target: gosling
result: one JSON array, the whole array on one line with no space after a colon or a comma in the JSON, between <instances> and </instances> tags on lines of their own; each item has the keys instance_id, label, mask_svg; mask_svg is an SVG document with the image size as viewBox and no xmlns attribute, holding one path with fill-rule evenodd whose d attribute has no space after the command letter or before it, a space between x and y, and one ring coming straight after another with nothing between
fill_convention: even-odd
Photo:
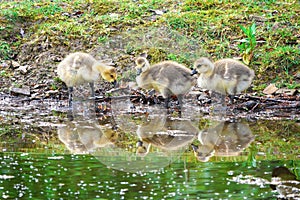
<instances>
[{"instance_id":1,"label":"gosling","mask_svg":"<svg viewBox=\"0 0 300 200\"><path fill-rule=\"evenodd\" d=\"M203 57L197 60L196 60L194 64L194 68L191 75L199 73L200 74L197 81L198 86L204 89L207 89L219 93L223 95L229 95L231 103L232 102L234 95L238 94L245 90L250 86L253 79L255 75L253 70L249 68L245 65L238 61L231 59L223 59L219 60L213 63L207 58Z\"/></svg>"},{"instance_id":2,"label":"gosling","mask_svg":"<svg viewBox=\"0 0 300 200\"><path fill-rule=\"evenodd\" d=\"M177 96L179 107L182 108L183 101L183 97L191 88L196 82L196 78L193 76L191 76L192 70L191 70L180 64L172 61L164 61L151 66L150 65L146 58L142 57L138 57L135 62L136 64L137 74L136 81L139 87L145 89L153 89L157 91L162 95L165 100L165 107L168 108L169 104L170 97L173 95Z\"/></svg>"},{"instance_id":3,"label":"gosling","mask_svg":"<svg viewBox=\"0 0 300 200\"><path fill-rule=\"evenodd\" d=\"M89 83L91 90L91 96L93 97L95 96L94 87L94 82L99 78L99 73L103 79L116 85L116 80L117 76L115 67L109 66L97 61L97 60L89 54L80 52L75 52L77 53L72 53L67 56L63 61L61 61L57 68L57 72L61 80L67 85L69 92L69 107L72 107L72 97L73 87L86 83Z\"/></svg>"}]
</instances>

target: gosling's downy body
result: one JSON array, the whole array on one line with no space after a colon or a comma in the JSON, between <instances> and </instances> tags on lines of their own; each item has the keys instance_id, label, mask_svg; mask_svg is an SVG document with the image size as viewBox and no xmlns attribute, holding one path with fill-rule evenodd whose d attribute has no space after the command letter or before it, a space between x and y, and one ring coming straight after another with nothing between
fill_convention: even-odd
<instances>
[{"instance_id":1,"label":"gosling's downy body","mask_svg":"<svg viewBox=\"0 0 300 200\"><path fill-rule=\"evenodd\" d=\"M57 72L61 80L66 83L67 87L72 87L80 85L86 83L92 83L99 79L99 73L102 78L109 82L116 83L116 72L115 68L102 63L97 61L94 57L86 53L77 52L69 54L57 67Z\"/></svg>"},{"instance_id":2,"label":"gosling's downy body","mask_svg":"<svg viewBox=\"0 0 300 200\"><path fill-rule=\"evenodd\" d=\"M150 65L146 58L140 57L136 59L136 67L138 74L136 81L139 87L146 89L153 89L159 92L165 99L165 106L168 107L169 98L173 95L177 96L180 107L182 107L182 103L183 97L191 88L196 82L196 78L193 76L191 76L192 71L184 66L178 63L171 61L164 61L151 66Z\"/></svg>"},{"instance_id":3,"label":"gosling's downy body","mask_svg":"<svg viewBox=\"0 0 300 200\"><path fill-rule=\"evenodd\" d=\"M213 91L219 93L223 95L233 95L238 94L245 90L250 86L253 79L255 75L253 70L249 68L241 62L231 59L223 59L219 60L213 63L207 58L203 57L194 62L194 69L192 74L198 73L200 74L198 78L197 83L199 87Z\"/></svg>"},{"instance_id":4,"label":"gosling's downy body","mask_svg":"<svg viewBox=\"0 0 300 200\"><path fill-rule=\"evenodd\" d=\"M97 61L94 57L86 53L76 52L77 53L72 53L68 55L65 59L61 61L57 68L57 72L60 78L67 86L69 90L69 107L72 107L72 97L73 87L86 83L89 83L91 90L91 95L93 98L95 94L94 91L94 81L99 80L99 73L103 79L109 82L116 84L116 80L117 76L115 67L109 66Z\"/></svg>"}]
</instances>

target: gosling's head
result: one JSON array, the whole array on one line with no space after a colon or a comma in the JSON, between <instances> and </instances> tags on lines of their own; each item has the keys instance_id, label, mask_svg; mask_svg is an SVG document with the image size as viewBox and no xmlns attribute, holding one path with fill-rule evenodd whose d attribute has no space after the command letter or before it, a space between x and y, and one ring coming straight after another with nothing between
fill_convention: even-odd
<instances>
[{"instance_id":1,"label":"gosling's head","mask_svg":"<svg viewBox=\"0 0 300 200\"><path fill-rule=\"evenodd\" d=\"M206 73L212 71L213 65L213 64L208 58L204 57L203 57L199 59L194 62L194 68L191 75L197 74L197 73L201 74L202 73Z\"/></svg>"},{"instance_id":2,"label":"gosling's head","mask_svg":"<svg viewBox=\"0 0 300 200\"><path fill-rule=\"evenodd\" d=\"M191 144L192 148L194 152L194 154L197 159L198 160L202 162L206 162L209 161L210 158L215 154L215 150L211 148L206 145L201 145L197 146L193 144Z\"/></svg>"},{"instance_id":3,"label":"gosling's head","mask_svg":"<svg viewBox=\"0 0 300 200\"><path fill-rule=\"evenodd\" d=\"M150 67L150 65L148 61L145 57L138 57L135 61L136 66L137 74L138 75Z\"/></svg>"},{"instance_id":4,"label":"gosling's head","mask_svg":"<svg viewBox=\"0 0 300 200\"><path fill-rule=\"evenodd\" d=\"M104 135L110 142L115 143L118 141L119 137L118 132L116 130L112 129L106 129L108 130L104 131Z\"/></svg>"},{"instance_id":5,"label":"gosling's head","mask_svg":"<svg viewBox=\"0 0 300 200\"><path fill-rule=\"evenodd\" d=\"M101 75L103 78L105 80L114 84L115 86L117 83L117 73L115 68L111 66L107 66L102 72L101 70Z\"/></svg>"},{"instance_id":6,"label":"gosling's head","mask_svg":"<svg viewBox=\"0 0 300 200\"><path fill-rule=\"evenodd\" d=\"M146 144L140 140L139 140L136 145L137 149L136 150L136 154L141 157L145 157L149 152L149 150L150 144Z\"/></svg>"}]
</instances>

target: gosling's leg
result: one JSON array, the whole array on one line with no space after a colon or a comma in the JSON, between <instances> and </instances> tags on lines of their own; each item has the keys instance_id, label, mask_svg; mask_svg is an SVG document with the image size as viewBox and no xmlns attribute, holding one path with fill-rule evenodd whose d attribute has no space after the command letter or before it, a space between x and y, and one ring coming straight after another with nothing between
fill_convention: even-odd
<instances>
[{"instance_id":1,"label":"gosling's leg","mask_svg":"<svg viewBox=\"0 0 300 200\"><path fill-rule=\"evenodd\" d=\"M229 103L232 104L234 103L234 99L235 95L237 92L237 85L234 86L236 87L234 87L232 92L233 94L228 95L229 97Z\"/></svg>"},{"instance_id":2,"label":"gosling's leg","mask_svg":"<svg viewBox=\"0 0 300 200\"><path fill-rule=\"evenodd\" d=\"M69 108L68 106L67 118L71 121L74 119L73 114L72 110L73 112L73 87L68 87L69 98L68 101L69 106L68 104Z\"/></svg>"},{"instance_id":3,"label":"gosling's leg","mask_svg":"<svg viewBox=\"0 0 300 200\"><path fill-rule=\"evenodd\" d=\"M169 104L170 98L169 96L165 98L164 101L165 105L164 105L167 110L169 108Z\"/></svg>"},{"instance_id":4,"label":"gosling's leg","mask_svg":"<svg viewBox=\"0 0 300 200\"><path fill-rule=\"evenodd\" d=\"M157 92L153 89L151 89L148 93L149 96L150 94L150 99L154 99L153 100L156 105L159 101L157 97L155 96L155 92Z\"/></svg>"},{"instance_id":5,"label":"gosling's leg","mask_svg":"<svg viewBox=\"0 0 300 200\"><path fill-rule=\"evenodd\" d=\"M69 103L69 108L73 109L72 108L72 104L73 98L72 100L73 94L73 87L69 87L68 90L69 95L68 99L69 97L68 101L69 99L68 105Z\"/></svg>"},{"instance_id":6,"label":"gosling's leg","mask_svg":"<svg viewBox=\"0 0 300 200\"><path fill-rule=\"evenodd\" d=\"M183 95L180 94L178 95L177 96L179 107L180 111L181 110L183 106Z\"/></svg>"},{"instance_id":7,"label":"gosling's leg","mask_svg":"<svg viewBox=\"0 0 300 200\"><path fill-rule=\"evenodd\" d=\"M91 98L94 102L95 113L96 112L97 114L99 110L98 109L97 104L96 106L95 95L94 82L90 82L89 84L91 91Z\"/></svg>"},{"instance_id":8,"label":"gosling's leg","mask_svg":"<svg viewBox=\"0 0 300 200\"><path fill-rule=\"evenodd\" d=\"M95 82L90 82L89 84L91 91L91 97L94 98L95 96L94 83Z\"/></svg>"},{"instance_id":9,"label":"gosling's leg","mask_svg":"<svg viewBox=\"0 0 300 200\"><path fill-rule=\"evenodd\" d=\"M165 88L162 88L160 91L160 92L164 98L165 108L168 109L169 107L170 97L172 93L171 93L169 89Z\"/></svg>"}]
</instances>

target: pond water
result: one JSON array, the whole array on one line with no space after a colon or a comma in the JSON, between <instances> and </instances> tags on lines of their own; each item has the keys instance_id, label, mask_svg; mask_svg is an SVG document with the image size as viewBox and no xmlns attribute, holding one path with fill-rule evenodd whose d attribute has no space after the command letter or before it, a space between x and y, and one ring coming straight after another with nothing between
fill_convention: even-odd
<instances>
[{"instance_id":1,"label":"pond water","mask_svg":"<svg viewBox=\"0 0 300 200\"><path fill-rule=\"evenodd\" d=\"M290 118L278 118L269 113L264 113L264 118L253 119L253 117L236 117L227 113L222 109L212 112L203 112L203 108L191 107L191 103L186 105L180 114L176 111L165 110L161 105L132 104L130 98L114 98L108 103L103 101L96 106L102 111L96 113L94 100L73 99L73 119L69 120L65 117L66 101L49 100L41 102L13 97L3 96L0 105L0 120L2 124L0 131L1 142L0 147L0 199L154 199L275 199L282 197L289 199L300 199L300 136L299 111L296 110ZM258 115L249 112L247 116ZM273 120L268 120L268 115Z\"/></svg>"}]
</instances>

